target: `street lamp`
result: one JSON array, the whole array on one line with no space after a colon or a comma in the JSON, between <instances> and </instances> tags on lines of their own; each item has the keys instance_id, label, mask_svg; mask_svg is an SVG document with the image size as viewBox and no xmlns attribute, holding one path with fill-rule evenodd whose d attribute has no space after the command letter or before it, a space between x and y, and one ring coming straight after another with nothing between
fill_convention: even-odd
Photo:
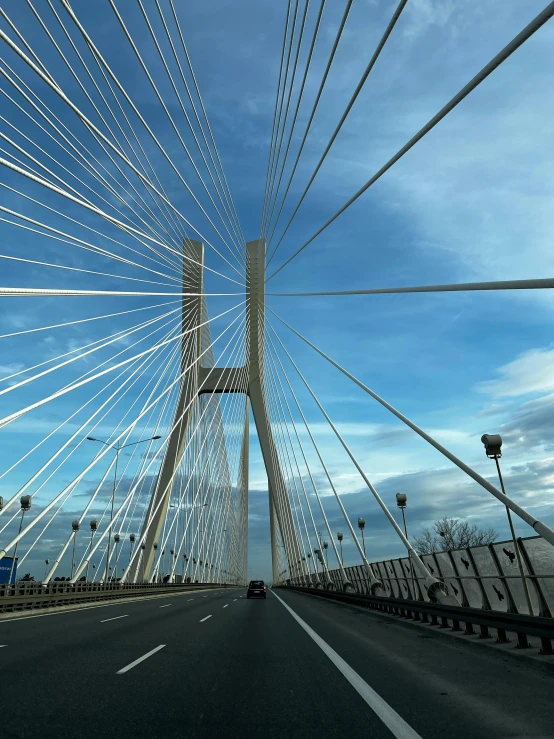
<instances>
[{"instance_id":1,"label":"street lamp","mask_svg":"<svg viewBox=\"0 0 554 739\"><path fill-rule=\"evenodd\" d=\"M119 534L115 534L114 539L116 550L115 570L114 575L114 580L117 580L117 571L119 554L119 550L118 546L120 541L120 536Z\"/></svg>"},{"instance_id":2,"label":"street lamp","mask_svg":"<svg viewBox=\"0 0 554 739\"><path fill-rule=\"evenodd\" d=\"M90 560L90 552L92 551L93 539L94 535L97 530L98 526L98 522L95 518L90 521L91 537L89 553L89 558L87 561L85 576L87 583L88 581L88 572ZM95 565L92 567L95 568Z\"/></svg>"},{"instance_id":3,"label":"street lamp","mask_svg":"<svg viewBox=\"0 0 554 739\"><path fill-rule=\"evenodd\" d=\"M501 487L502 493L506 496L503 480L499 463L499 459L502 455L501 451L502 443L502 437L498 434L485 434L480 438L485 447L485 452L487 457L495 460L498 475ZM527 582L524 572L519 546L517 540L510 509L506 505L506 510L519 569L525 595L530 615L534 615L533 609Z\"/></svg>"},{"instance_id":4,"label":"street lamp","mask_svg":"<svg viewBox=\"0 0 554 739\"><path fill-rule=\"evenodd\" d=\"M401 493L397 493L396 496L397 506L401 509L403 518L404 528L406 539L408 539L407 527L405 515L405 509L407 506L407 495Z\"/></svg>"},{"instance_id":5,"label":"street lamp","mask_svg":"<svg viewBox=\"0 0 554 739\"><path fill-rule=\"evenodd\" d=\"M128 567L130 566L134 547L136 539L136 535L134 534L130 534L130 553Z\"/></svg>"},{"instance_id":6,"label":"street lamp","mask_svg":"<svg viewBox=\"0 0 554 739\"><path fill-rule=\"evenodd\" d=\"M18 534L20 534L22 529L24 517L25 513L31 508L31 495L25 495L20 498L21 512L22 512L20 521ZM12 577L15 564L19 540L15 545L10 572L8 583L11 584Z\"/></svg>"},{"instance_id":7,"label":"street lamp","mask_svg":"<svg viewBox=\"0 0 554 739\"><path fill-rule=\"evenodd\" d=\"M361 531L363 544L364 555L366 555L365 540L364 534L365 524L365 520L359 516L358 521L358 526Z\"/></svg>"},{"instance_id":8,"label":"street lamp","mask_svg":"<svg viewBox=\"0 0 554 739\"><path fill-rule=\"evenodd\" d=\"M49 563L49 559L46 559L45 562L45 573L44 578L46 578L46 575Z\"/></svg>"},{"instance_id":9,"label":"street lamp","mask_svg":"<svg viewBox=\"0 0 554 739\"><path fill-rule=\"evenodd\" d=\"M75 565L75 559L76 537L77 533L80 527L80 521L75 519L72 523L73 537L72 561L71 570L71 580L73 577Z\"/></svg>"},{"instance_id":10,"label":"street lamp","mask_svg":"<svg viewBox=\"0 0 554 739\"><path fill-rule=\"evenodd\" d=\"M338 531L337 537L340 545L341 559L341 564L343 568L344 566L343 552L342 545L343 537L343 533L339 532Z\"/></svg>"},{"instance_id":11,"label":"street lamp","mask_svg":"<svg viewBox=\"0 0 554 739\"><path fill-rule=\"evenodd\" d=\"M396 496L397 506L401 509L402 513L404 528L406 539L408 539L407 525L406 520L405 513L405 509L407 506L407 494L397 493ZM412 579L413 597L415 598L417 597L416 592L414 570L413 563L411 559L411 550L408 550L408 557L410 561L411 579ZM442 531L440 535L443 535Z\"/></svg>"},{"instance_id":12,"label":"street lamp","mask_svg":"<svg viewBox=\"0 0 554 739\"><path fill-rule=\"evenodd\" d=\"M323 541L322 545L325 552L326 563L326 567L328 571L328 543L327 541Z\"/></svg>"},{"instance_id":13,"label":"street lamp","mask_svg":"<svg viewBox=\"0 0 554 739\"><path fill-rule=\"evenodd\" d=\"M114 505L117 477L118 459L119 453L121 450L130 446L154 440L160 439L162 437L158 435L152 437L127 444L114 446L97 438L88 436L87 440L101 443L116 450L114 480L111 501L110 526L108 537L107 552L106 564L104 581L107 581L109 572L110 551L111 545L111 525L113 521Z\"/></svg>"}]
</instances>

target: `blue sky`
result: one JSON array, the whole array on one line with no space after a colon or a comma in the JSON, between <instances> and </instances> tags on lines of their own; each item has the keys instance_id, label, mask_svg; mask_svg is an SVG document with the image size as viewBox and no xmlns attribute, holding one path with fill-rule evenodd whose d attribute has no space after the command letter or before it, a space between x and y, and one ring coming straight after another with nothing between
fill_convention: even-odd
<instances>
[{"instance_id":1,"label":"blue sky","mask_svg":"<svg viewBox=\"0 0 554 739\"><path fill-rule=\"evenodd\" d=\"M330 290L551 276L553 266L551 243L554 181L551 136L553 75L550 60L554 29L550 22L537 33L349 209L268 284L268 291ZM268 306L482 474L493 475L479 440L482 433L500 431L505 439L503 465L509 494L552 527L554 355L551 336L552 298L547 291L303 298L268 298ZM545 1L464 3L410 0L272 264L279 266L488 61L542 9ZM194 2L179 10L179 16L246 239L258 237L286 3ZM414 533L442 515L464 516L508 535L503 507L292 335L277 330L382 496L392 505L395 491L408 493L410 530ZM396 2L355 1L277 232L284 226L391 16ZM209 213L216 217L106 0L93 5L75 0L73 9ZM370 559L401 555L402 547L292 370L290 376L351 517L366 516ZM9 298L2 301L2 333L67 320L68 309L75 318L147 306L143 299L103 298L101 308L87 300ZM100 323L5 340L4 376L108 334ZM1 224L3 253L93 270L114 271L114 262ZM95 114L24 3L10 1L3 8L70 97L96 121ZM267 483L254 437L251 470L251 574L269 577ZM56 422L86 400L85 391L3 429L7 466L26 452ZM122 282L1 260L3 285L121 289ZM292 148L296 153L345 4L328 0ZM170 198L211 243L221 248L219 239L148 136L140 136ZM185 127L140 13L118 2L122 14L176 119ZM66 107L9 51L5 59L108 166L105 155ZM7 413L78 377L84 365L79 363L11 395L4 406ZM2 168L1 181L75 218L83 218L83 210ZM3 189L1 204L86 239L86 231ZM4 117L44 147L50 142L10 103ZM93 451L77 451L58 476L66 483L90 461ZM34 472L25 464L1 482L5 499ZM88 213L84 222L117 239L122 232ZM240 288L210 273L205 288L215 292ZM35 4L64 47L68 47L45 3ZM231 306L229 297L209 299L211 316ZM209 248L207 266L236 276ZM343 528L336 504L327 499L333 529ZM124 318L111 320L109 333L133 324ZM118 266L118 275L145 276L129 266ZM312 29L319 3L311 2L307 26ZM353 544L345 541L345 560L356 562ZM1 130L22 145L28 146L2 121ZM70 157L58 151L60 163L73 167ZM532 532L521 522L517 533L528 536ZM329 492L314 461L323 492ZM154 18L155 4L144 2ZM4 19L0 26L13 37Z\"/></svg>"}]
</instances>

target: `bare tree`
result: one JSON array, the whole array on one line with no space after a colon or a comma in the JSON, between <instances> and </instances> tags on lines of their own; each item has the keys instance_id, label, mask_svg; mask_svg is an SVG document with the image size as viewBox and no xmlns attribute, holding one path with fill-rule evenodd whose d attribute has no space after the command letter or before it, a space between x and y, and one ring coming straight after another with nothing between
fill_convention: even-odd
<instances>
[{"instance_id":1,"label":"bare tree","mask_svg":"<svg viewBox=\"0 0 554 739\"><path fill-rule=\"evenodd\" d=\"M431 528L424 530L422 534L414 539L415 548L419 555L440 551L460 549L475 546L490 544L498 539L498 534L493 528L481 529L475 524L452 518L445 517L434 522Z\"/></svg>"}]
</instances>

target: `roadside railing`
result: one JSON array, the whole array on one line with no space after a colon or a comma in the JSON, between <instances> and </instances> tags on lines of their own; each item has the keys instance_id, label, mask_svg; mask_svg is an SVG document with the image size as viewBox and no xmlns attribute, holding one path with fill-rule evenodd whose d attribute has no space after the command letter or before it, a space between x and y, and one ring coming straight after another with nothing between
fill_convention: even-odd
<instances>
[{"instance_id":1,"label":"roadside railing","mask_svg":"<svg viewBox=\"0 0 554 739\"><path fill-rule=\"evenodd\" d=\"M532 606L532 614L530 614L512 540L486 545L426 554L421 557L429 571L443 583L447 592L457 598L461 607L551 618L554 614L554 548L541 537L518 538L526 581ZM376 578L383 583L382 596L403 601L431 601L412 569L410 559L405 557L377 562L370 565ZM364 566L344 567L347 577L358 594L370 594L369 580ZM328 570L334 589L343 590L343 584L340 569ZM311 583L316 586L318 578L312 574ZM296 580L295 585L303 584Z\"/></svg>"},{"instance_id":2,"label":"roadside railing","mask_svg":"<svg viewBox=\"0 0 554 739\"><path fill-rule=\"evenodd\" d=\"M517 647L524 649L530 648L528 637L539 637L541 645L540 654L553 655L552 641L554 637L554 619L540 616L530 616L526 614L509 613L479 608L446 605L419 600L411 600L333 590L289 585L289 589L398 616L403 618L430 624L442 629L449 628L453 631L462 631L461 624L465 627L463 633L468 636L476 634L475 627L479 629L479 639L492 638L489 629L496 630L496 643L509 643L508 633L515 633L517 637Z\"/></svg>"},{"instance_id":3,"label":"roadside railing","mask_svg":"<svg viewBox=\"0 0 554 739\"><path fill-rule=\"evenodd\" d=\"M228 584L206 583L105 583L78 582L73 584L66 582L51 582L46 584L30 581L19 581L13 584L0 584L0 613L35 610L73 604L101 601L182 591L201 589L232 587Z\"/></svg>"}]
</instances>

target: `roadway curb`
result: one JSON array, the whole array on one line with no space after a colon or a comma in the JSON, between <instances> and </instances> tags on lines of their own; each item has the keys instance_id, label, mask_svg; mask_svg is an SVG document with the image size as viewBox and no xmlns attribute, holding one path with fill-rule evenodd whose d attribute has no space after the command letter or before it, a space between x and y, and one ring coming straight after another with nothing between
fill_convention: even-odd
<instances>
[{"instance_id":1,"label":"roadway curb","mask_svg":"<svg viewBox=\"0 0 554 739\"><path fill-rule=\"evenodd\" d=\"M550 673L554 673L554 659L553 655L527 654L511 644L507 645L496 644L491 640L480 639L475 635L469 636L459 632L454 632L450 629L440 629L435 626L399 617L379 611L375 611L353 604L309 593L305 593L298 591L289 591L310 597L360 612L370 617L377 617L381 620L385 620L403 627L427 631L439 638L449 640L455 639L475 650L480 650L487 648L494 654L507 655L512 659L524 662L535 667L541 667ZM517 641L512 633L507 632L513 642Z\"/></svg>"},{"instance_id":2,"label":"roadway curb","mask_svg":"<svg viewBox=\"0 0 554 739\"><path fill-rule=\"evenodd\" d=\"M196 590L190 590L179 592L169 592L144 596L135 596L126 598L114 599L107 599L103 601L95 601L92 603L78 603L70 604L48 608L41 608L9 612L0 614L0 623L13 620L28 618L41 617L47 615L86 609L89 610L100 607L104 607L138 601L144 601L177 596L188 595L192 592L196 593L209 591L213 592L214 588L204 588Z\"/></svg>"}]
</instances>

